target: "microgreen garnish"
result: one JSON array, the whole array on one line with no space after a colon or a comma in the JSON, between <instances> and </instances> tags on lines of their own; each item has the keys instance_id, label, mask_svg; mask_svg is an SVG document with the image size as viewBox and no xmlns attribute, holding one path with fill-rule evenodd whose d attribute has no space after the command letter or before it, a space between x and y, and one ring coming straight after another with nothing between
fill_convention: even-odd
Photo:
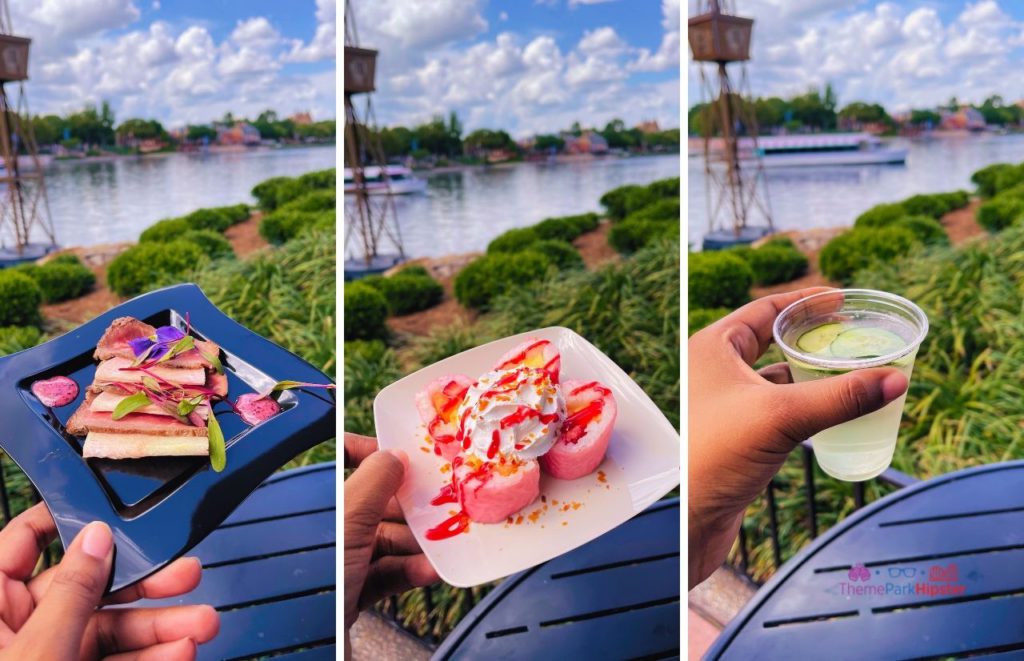
<instances>
[{"instance_id":1,"label":"microgreen garnish","mask_svg":"<svg viewBox=\"0 0 1024 661\"><path fill-rule=\"evenodd\" d=\"M113 420L118 420L137 410L153 403L147 393L140 391L121 400L115 408L111 416Z\"/></svg>"},{"instance_id":2,"label":"microgreen garnish","mask_svg":"<svg viewBox=\"0 0 1024 661\"><path fill-rule=\"evenodd\" d=\"M211 466L215 472L220 472L226 467L226 451L223 433L211 408L208 420L208 430L209 452Z\"/></svg>"},{"instance_id":3,"label":"microgreen garnish","mask_svg":"<svg viewBox=\"0 0 1024 661\"><path fill-rule=\"evenodd\" d=\"M269 390L262 394L262 397L269 397L271 394L297 388L313 388L334 389L337 387L333 384L317 384L285 380L278 382Z\"/></svg>"},{"instance_id":4,"label":"microgreen garnish","mask_svg":"<svg viewBox=\"0 0 1024 661\"><path fill-rule=\"evenodd\" d=\"M198 395L190 399L183 399L177 403L177 414L184 417L190 416L191 413L205 401L205 397L202 395Z\"/></svg>"},{"instance_id":5,"label":"microgreen garnish","mask_svg":"<svg viewBox=\"0 0 1024 661\"><path fill-rule=\"evenodd\" d=\"M224 370L223 366L218 356L214 353L200 349L201 356L211 364L218 374L223 374Z\"/></svg>"},{"instance_id":6,"label":"microgreen garnish","mask_svg":"<svg viewBox=\"0 0 1024 661\"><path fill-rule=\"evenodd\" d=\"M163 356L156 360L156 363L162 363L172 359L179 355L195 348L194 339L190 336L186 335L175 343Z\"/></svg>"},{"instance_id":7,"label":"microgreen garnish","mask_svg":"<svg viewBox=\"0 0 1024 661\"><path fill-rule=\"evenodd\" d=\"M156 392L162 392L159 382L154 378L150 376L143 376L142 383L148 390Z\"/></svg>"}]
</instances>

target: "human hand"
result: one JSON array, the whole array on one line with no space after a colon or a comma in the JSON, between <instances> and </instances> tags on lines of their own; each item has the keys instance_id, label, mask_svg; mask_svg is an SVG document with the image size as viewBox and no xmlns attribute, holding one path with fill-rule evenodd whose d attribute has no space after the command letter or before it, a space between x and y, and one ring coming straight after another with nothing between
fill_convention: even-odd
<instances>
[{"instance_id":1,"label":"human hand","mask_svg":"<svg viewBox=\"0 0 1024 661\"><path fill-rule=\"evenodd\" d=\"M71 543L59 565L32 577L39 556L58 532L46 505L40 503L17 516L0 531L0 661L13 661L67 659L107 659L118 661L194 660L197 644L211 640L219 630L219 617L211 606L190 606L96 610L99 605L129 603L142 598L164 598L184 594L198 586L202 569L196 558L181 558L143 581L103 598L113 561L113 538L106 524L94 522L85 527Z\"/></svg>"},{"instance_id":2,"label":"human hand","mask_svg":"<svg viewBox=\"0 0 1024 661\"><path fill-rule=\"evenodd\" d=\"M401 451L378 452L375 438L345 433L345 466L356 469L345 482L344 503L345 618L346 640L348 630L358 617L359 610L367 607L388 596L435 583L440 578L423 553L407 525L394 495L401 486L409 458Z\"/></svg>"},{"instance_id":3,"label":"human hand","mask_svg":"<svg viewBox=\"0 0 1024 661\"><path fill-rule=\"evenodd\" d=\"M689 471L689 587L702 582L724 561L740 527L745 509L767 486L790 452L802 441L827 428L875 411L905 393L908 379L894 368L863 369L813 382L794 384L787 364L778 362L755 373L752 366L771 345L773 322L785 307L800 299L830 289L821 287L765 297L748 304L693 335L689 341Z\"/></svg>"}]
</instances>

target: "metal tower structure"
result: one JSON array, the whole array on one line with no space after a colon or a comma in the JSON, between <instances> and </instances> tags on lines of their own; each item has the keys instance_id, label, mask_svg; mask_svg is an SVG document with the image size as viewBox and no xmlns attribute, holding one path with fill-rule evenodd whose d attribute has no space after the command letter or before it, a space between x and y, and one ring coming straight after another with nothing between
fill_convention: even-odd
<instances>
[{"instance_id":1,"label":"metal tower structure","mask_svg":"<svg viewBox=\"0 0 1024 661\"><path fill-rule=\"evenodd\" d=\"M0 155L3 167L0 171L0 267L35 260L57 249L55 233L50 215L43 170L39 157L23 82L28 79L28 60L30 39L14 35L7 0L0 0Z\"/></svg>"},{"instance_id":2,"label":"metal tower structure","mask_svg":"<svg viewBox=\"0 0 1024 661\"><path fill-rule=\"evenodd\" d=\"M376 123L371 94L375 91L375 70L378 51L359 47L352 1L345 5L345 46L344 57L345 151L346 185L350 177L354 190L345 192L354 202L350 205L346 200L346 255L344 270L346 280L382 272L404 261L405 257L394 201L389 189L385 155L380 142L371 129ZM374 175L382 180L383 188L378 181L372 195L367 186L367 168L374 168ZM360 95L364 101L361 115L356 106L355 100ZM349 247L355 243L355 254L349 256ZM395 253L381 252L388 249L388 242Z\"/></svg>"},{"instance_id":3,"label":"metal tower structure","mask_svg":"<svg viewBox=\"0 0 1024 661\"><path fill-rule=\"evenodd\" d=\"M709 230L704 239L704 249L714 249L749 243L773 232L773 228L765 175L757 144L758 126L750 99L749 83L744 62L748 61L753 20L725 13L735 11L730 0L698 0L698 14L688 21L688 37L693 57L700 71L703 107L701 118L705 167L706 196ZM739 85L735 85L728 72L730 63L740 63Z\"/></svg>"}]
</instances>

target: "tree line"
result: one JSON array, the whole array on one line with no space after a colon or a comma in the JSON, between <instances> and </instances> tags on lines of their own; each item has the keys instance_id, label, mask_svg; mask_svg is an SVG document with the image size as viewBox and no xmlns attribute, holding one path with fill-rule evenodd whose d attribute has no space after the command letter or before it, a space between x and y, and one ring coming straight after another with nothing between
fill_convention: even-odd
<instances>
[{"instance_id":1,"label":"tree line","mask_svg":"<svg viewBox=\"0 0 1024 661\"><path fill-rule=\"evenodd\" d=\"M104 101L97 105L86 105L80 110L63 115L50 114L32 116L31 121L37 144L43 146L62 144L66 147L73 148L83 145L106 147L116 144L118 137L133 137L139 140L154 139L172 143L170 134L159 120L142 118L129 118L118 124L109 102ZM289 118L280 118L275 111L268 109L258 115L256 119L235 118L231 112L225 114L219 123L231 125L238 121L247 121L259 131L262 138L276 140L315 138L327 139L336 136L335 120L331 119L307 124L297 124ZM212 122L205 125L187 125L185 135L185 140L196 141L204 139L212 140L218 136Z\"/></svg>"},{"instance_id":2,"label":"tree line","mask_svg":"<svg viewBox=\"0 0 1024 661\"><path fill-rule=\"evenodd\" d=\"M743 105L743 116L754 116L760 131L766 133L782 130L790 132L835 130L844 123L877 124L890 131L898 130L900 124L881 104L855 101L840 108L834 89L827 83L822 89L810 88L807 92L785 99L776 96L747 99L736 98L735 102ZM1001 126L1020 126L1024 117L1024 109L1014 104L1007 104L1000 95L991 95L981 103L969 106L979 111L987 124ZM933 128L939 126L942 111L956 112L964 105L954 96L947 104L934 108L912 109L902 123L917 128ZM702 135L709 104L700 102L688 110L689 132ZM718 120L712 116L712 124Z\"/></svg>"},{"instance_id":3,"label":"tree line","mask_svg":"<svg viewBox=\"0 0 1024 661\"><path fill-rule=\"evenodd\" d=\"M504 150L519 155L523 150L507 131L499 129L480 128L463 135L463 124L457 113L453 111L446 116L436 115L426 122L410 127L402 125L369 129L370 136L365 135L368 129L362 128L365 138L372 137L378 139L386 158L390 159L410 156L414 158L441 157L452 159L470 157L486 150ZM678 149L680 140L679 129L670 129L647 134L636 128L627 128L622 119L613 119L602 129L590 129L605 138L611 148L634 150L656 147ZM565 145L565 135L581 136L586 130L577 120L568 130L558 133L536 135L533 139L533 149L540 152L561 151Z\"/></svg>"}]
</instances>

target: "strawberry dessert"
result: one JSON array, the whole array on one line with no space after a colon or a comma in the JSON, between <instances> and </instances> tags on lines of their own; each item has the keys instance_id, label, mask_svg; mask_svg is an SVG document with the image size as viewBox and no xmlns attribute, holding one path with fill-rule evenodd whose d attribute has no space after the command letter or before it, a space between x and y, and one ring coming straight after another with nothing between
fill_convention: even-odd
<instances>
[{"instance_id":1,"label":"strawberry dessert","mask_svg":"<svg viewBox=\"0 0 1024 661\"><path fill-rule=\"evenodd\" d=\"M437 378L416 396L416 405L436 454L451 464L451 480L430 503L434 505L457 505L462 509L427 533L427 539L442 540L468 530L469 522L498 523L531 504L540 496L540 470L557 479L575 479L590 474L599 466L607 451L617 411L612 391L598 382L568 381L560 384L560 356L554 344L546 340L530 339L500 358L493 369L473 381L461 374Z\"/></svg>"}]
</instances>

